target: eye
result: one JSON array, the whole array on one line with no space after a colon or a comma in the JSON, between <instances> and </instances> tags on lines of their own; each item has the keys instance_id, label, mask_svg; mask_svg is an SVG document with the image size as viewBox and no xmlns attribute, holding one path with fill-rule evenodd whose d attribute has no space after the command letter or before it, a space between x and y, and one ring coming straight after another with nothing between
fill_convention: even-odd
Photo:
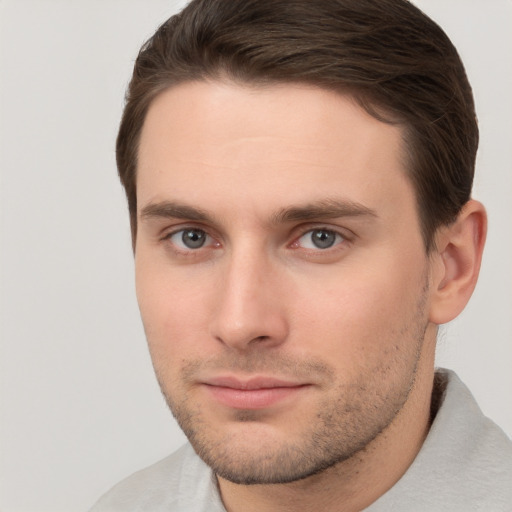
<instances>
[{"instance_id":1,"label":"eye","mask_svg":"<svg viewBox=\"0 0 512 512\"><path fill-rule=\"evenodd\" d=\"M307 232L298 239L298 245L306 249L318 249L323 250L328 249L344 241L344 237L335 231L327 229L315 229Z\"/></svg>"},{"instance_id":2,"label":"eye","mask_svg":"<svg viewBox=\"0 0 512 512\"><path fill-rule=\"evenodd\" d=\"M203 230L195 228L186 228L170 234L167 238L178 248L184 250L193 250L202 248L207 242L211 244L211 237Z\"/></svg>"}]
</instances>

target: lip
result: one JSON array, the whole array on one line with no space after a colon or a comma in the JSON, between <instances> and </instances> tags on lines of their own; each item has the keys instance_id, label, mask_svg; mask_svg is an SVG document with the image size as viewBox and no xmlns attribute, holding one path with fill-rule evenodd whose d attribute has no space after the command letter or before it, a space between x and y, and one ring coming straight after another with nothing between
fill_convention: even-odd
<instances>
[{"instance_id":1,"label":"lip","mask_svg":"<svg viewBox=\"0 0 512 512\"><path fill-rule=\"evenodd\" d=\"M308 384L293 382L271 377L259 376L246 379L232 376L221 376L208 379L202 383L212 398L216 401L230 408L251 410L267 408L280 403L295 396L309 386Z\"/></svg>"}]
</instances>

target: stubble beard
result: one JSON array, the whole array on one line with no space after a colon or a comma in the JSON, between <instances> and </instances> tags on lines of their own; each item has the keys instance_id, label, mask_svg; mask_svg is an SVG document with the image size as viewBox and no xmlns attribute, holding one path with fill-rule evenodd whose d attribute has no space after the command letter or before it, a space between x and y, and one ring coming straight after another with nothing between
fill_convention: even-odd
<instances>
[{"instance_id":1,"label":"stubble beard","mask_svg":"<svg viewBox=\"0 0 512 512\"><path fill-rule=\"evenodd\" d=\"M325 399L319 403L311 422L299 436L285 436L278 441L259 437L256 442L248 435L219 432L209 424L208 418L203 415L199 405L188 400L186 392L170 394L165 385L166 379L160 371L156 371L161 390L172 413L198 455L220 477L237 484L249 485L258 484L281 484L294 482L313 476L353 458L386 430L403 408L414 386L428 322L424 312L426 292L425 288L414 318L395 335L409 338L412 349L407 355L397 354L394 360L385 360L380 364L363 369L354 382L333 386ZM323 362L303 362L284 359L276 360L275 356L249 352L246 359L212 361L206 365L223 369L272 374L274 369L278 374L304 376L313 374L323 378L324 382L335 381L334 371ZM233 418L235 422L255 425L262 420L260 411L241 410L234 413ZM182 370L179 382L187 382L201 368L205 368L205 361L189 362ZM387 378L394 382L390 387L382 386ZM183 398L176 400L177 395Z\"/></svg>"}]
</instances>

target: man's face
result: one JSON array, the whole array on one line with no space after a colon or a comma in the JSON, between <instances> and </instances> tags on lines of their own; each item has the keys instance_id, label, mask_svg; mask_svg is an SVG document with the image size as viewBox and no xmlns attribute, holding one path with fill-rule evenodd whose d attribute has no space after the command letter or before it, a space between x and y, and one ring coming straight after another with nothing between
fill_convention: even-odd
<instances>
[{"instance_id":1,"label":"man's face","mask_svg":"<svg viewBox=\"0 0 512 512\"><path fill-rule=\"evenodd\" d=\"M377 122L347 97L313 87L291 85L251 88L228 83L187 83L166 91L151 104L142 133L137 176L138 234L136 245L137 295L157 378L172 410L197 452L222 477L240 483L288 482L313 474L355 454L391 424L406 404L419 368L425 364L425 332L430 344L433 331L428 329L429 269L419 226L414 193L404 168L401 128Z\"/></svg>"}]
</instances>

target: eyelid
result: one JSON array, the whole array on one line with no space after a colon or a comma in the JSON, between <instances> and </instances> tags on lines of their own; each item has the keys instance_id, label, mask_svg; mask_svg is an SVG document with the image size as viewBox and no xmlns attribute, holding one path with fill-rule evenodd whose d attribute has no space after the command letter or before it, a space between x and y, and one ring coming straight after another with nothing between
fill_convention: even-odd
<instances>
[{"instance_id":1,"label":"eyelid","mask_svg":"<svg viewBox=\"0 0 512 512\"><path fill-rule=\"evenodd\" d=\"M337 226L327 223L308 223L308 224L299 226L295 228L292 237L294 241L300 238L306 234L312 231L324 230L333 232L340 235L344 239L348 241L352 241L356 238L356 234L348 228Z\"/></svg>"},{"instance_id":2,"label":"eyelid","mask_svg":"<svg viewBox=\"0 0 512 512\"><path fill-rule=\"evenodd\" d=\"M219 238L214 234L212 234L212 230L208 227L203 225L197 222L180 222L170 226L166 226L165 228L161 229L158 236L162 240L168 239L175 234L182 231L191 230L199 230L204 232L212 238Z\"/></svg>"},{"instance_id":3,"label":"eyelid","mask_svg":"<svg viewBox=\"0 0 512 512\"><path fill-rule=\"evenodd\" d=\"M177 231L167 236L169 240L182 251L189 251L189 250L194 252L198 250L203 248L208 247L208 243L211 238L207 233L202 230L198 229L190 229L185 228ZM200 234L204 235L203 243L197 247L187 247L183 239L186 233L190 233L191 232L202 233ZM180 238L180 233L181 235L181 241ZM176 240L173 239L176 238Z\"/></svg>"},{"instance_id":4,"label":"eyelid","mask_svg":"<svg viewBox=\"0 0 512 512\"><path fill-rule=\"evenodd\" d=\"M334 251L351 243L357 236L354 232L345 227L337 226L327 223L313 222L294 227L291 234L292 241L286 244L287 248L302 249L303 251L325 253ZM181 223L163 228L157 238L162 242L168 242L173 248L173 250L180 254L197 253L205 250L219 248L223 245L221 239L222 237L208 226L204 226L199 222L190 221L192 222L182 222ZM343 240L326 249L317 248L317 249L304 248L297 244L299 239L309 233L317 230L324 230L333 232L340 236ZM211 241L198 249L184 248L180 247L170 241L171 237L186 230L202 230Z\"/></svg>"},{"instance_id":5,"label":"eyelid","mask_svg":"<svg viewBox=\"0 0 512 512\"><path fill-rule=\"evenodd\" d=\"M318 250L322 252L335 248L339 245L343 243L346 239L339 233L331 230L319 229L315 229L307 232L298 239L297 243L300 243L303 248L309 250ZM315 240L315 237L320 233L327 234L328 236L327 244L325 247L317 246L316 242L322 243L322 239Z\"/></svg>"},{"instance_id":6,"label":"eyelid","mask_svg":"<svg viewBox=\"0 0 512 512\"><path fill-rule=\"evenodd\" d=\"M219 248L221 245L216 236L210 232L211 230L197 223L192 222L190 223L181 223L177 225L165 228L159 237L160 242L167 244L170 249L178 255L183 256L197 256L207 250ZM197 248L192 248L182 247L175 242L171 241L172 237L187 230L196 230L204 232L207 238L205 244Z\"/></svg>"}]
</instances>

